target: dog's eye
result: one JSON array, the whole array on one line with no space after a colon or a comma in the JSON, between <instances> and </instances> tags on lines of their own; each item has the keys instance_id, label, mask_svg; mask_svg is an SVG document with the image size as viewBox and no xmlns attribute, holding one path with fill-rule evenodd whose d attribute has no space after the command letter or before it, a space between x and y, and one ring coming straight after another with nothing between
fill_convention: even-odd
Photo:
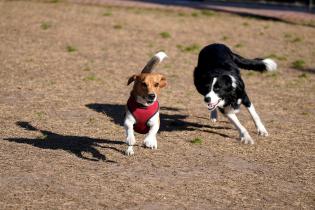
<instances>
[{"instance_id":1,"label":"dog's eye","mask_svg":"<svg viewBox=\"0 0 315 210\"><path fill-rule=\"evenodd\" d=\"M147 84L144 82L141 83L141 84L143 88L147 88Z\"/></svg>"},{"instance_id":2,"label":"dog's eye","mask_svg":"<svg viewBox=\"0 0 315 210\"><path fill-rule=\"evenodd\" d=\"M154 86L154 87L158 87L159 85L159 83L155 83Z\"/></svg>"},{"instance_id":3,"label":"dog's eye","mask_svg":"<svg viewBox=\"0 0 315 210\"><path fill-rule=\"evenodd\" d=\"M214 91L217 91L221 88L219 86L215 85L213 88Z\"/></svg>"}]
</instances>

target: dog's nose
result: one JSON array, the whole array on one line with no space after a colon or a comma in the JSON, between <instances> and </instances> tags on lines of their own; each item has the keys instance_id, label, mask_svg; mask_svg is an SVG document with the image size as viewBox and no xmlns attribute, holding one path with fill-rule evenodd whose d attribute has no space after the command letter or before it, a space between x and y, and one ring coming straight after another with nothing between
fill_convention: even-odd
<instances>
[{"instance_id":1,"label":"dog's nose","mask_svg":"<svg viewBox=\"0 0 315 210\"><path fill-rule=\"evenodd\" d=\"M148 99L153 100L155 99L155 94L148 94Z\"/></svg>"},{"instance_id":2,"label":"dog's nose","mask_svg":"<svg viewBox=\"0 0 315 210\"><path fill-rule=\"evenodd\" d=\"M205 96L204 101L207 103L211 102L211 98L210 97L206 97Z\"/></svg>"}]
</instances>

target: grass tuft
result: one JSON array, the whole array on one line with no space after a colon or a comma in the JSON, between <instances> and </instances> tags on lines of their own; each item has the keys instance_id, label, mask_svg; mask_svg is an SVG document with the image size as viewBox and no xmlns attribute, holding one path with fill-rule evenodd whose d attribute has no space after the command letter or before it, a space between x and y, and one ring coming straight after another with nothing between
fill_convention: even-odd
<instances>
[{"instance_id":1,"label":"grass tuft","mask_svg":"<svg viewBox=\"0 0 315 210\"><path fill-rule=\"evenodd\" d=\"M296 37L290 41L293 43L301 42L303 40L299 37Z\"/></svg>"},{"instance_id":2,"label":"grass tuft","mask_svg":"<svg viewBox=\"0 0 315 210\"><path fill-rule=\"evenodd\" d=\"M281 61L285 61L288 59L284 56L283 56L275 54L270 54L270 55L266 57L274 59Z\"/></svg>"},{"instance_id":3,"label":"grass tuft","mask_svg":"<svg viewBox=\"0 0 315 210\"><path fill-rule=\"evenodd\" d=\"M66 48L68 52L74 52L78 50L74 47L74 46L68 45Z\"/></svg>"},{"instance_id":4,"label":"grass tuft","mask_svg":"<svg viewBox=\"0 0 315 210\"><path fill-rule=\"evenodd\" d=\"M249 26L249 23L247 22L245 22L241 25L245 26Z\"/></svg>"},{"instance_id":5,"label":"grass tuft","mask_svg":"<svg viewBox=\"0 0 315 210\"><path fill-rule=\"evenodd\" d=\"M112 27L115 29L122 29L122 25L117 24Z\"/></svg>"},{"instance_id":6,"label":"grass tuft","mask_svg":"<svg viewBox=\"0 0 315 210\"><path fill-rule=\"evenodd\" d=\"M40 27L44 30L46 30L52 26L53 25L49 22L42 22Z\"/></svg>"},{"instance_id":7,"label":"grass tuft","mask_svg":"<svg viewBox=\"0 0 315 210\"><path fill-rule=\"evenodd\" d=\"M237 48L241 48L245 46L244 45L240 43L237 44L233 47Z\"/></svg>"},{"instance_id":8,"label":"grass tuft","mask_svg":"<svg viewBox=\"0 0 315 210\"><path fill-rule=\"evenodd\" d=\"M177 45L178 50L179 49L183 52L198 52L200 49L201 48L200 45L196 44L192 44L187 46Z\"/></svg>"},{"instance_id":9,"label":"grass tuft","mask_svg":"<svg viewBox=\"0 0 315 210\"><path fill-rule=\"evenodd\" d=\"M308 78L308 74L306 73L300 73L302 74L298 75L298 78L305 79L306 79Z\"/></svg>"},{"instance_id":10,"label":"grass tuft","mask_svg":"<svg viewBox=\"0 0 315 210\"><path fill-rule=\"evenodd\" d=\"M160 35L162 38L166 39L171 37L170 33L168 32L161 32Z\"/></svg>"},{"instance_id":11,"label":"grass tuft","mask_svg":"<svg viewBox=\"0 0 315 210\"><path fill-rule=\"evenodd\" d=\"M297 60L292 63L292 67L298 69L303 69L305 65L305 61L301 59L300 59L298 60Z\"/></svg>"},{"instance_id":12,"label":"grass tuft","mask_svg":"<svg viewBox=\"0 0 315 210\"><path fill-rule=\"evenodd\" d=\"M230 38L227 36L223 36L222 39L224 41L228 40Z\"/></svg>"},{"instance_id":13,"label":"grass tuft","mask_svg":"<svg viewBox=\"0 0 315 210\"><path fill-rule=\"evenodd\" d=\"M37 117L37 118L42 119L44 118L45 114L44 112L40 111L35 113Z\"/></svg>"},{"instance_id":14,"label":"grass tuft","mask_svg":"<svg viewBox=\"0 0 315 210\"><path fill-rule=\"evenodd\" d=\"M104 12L102 16L112 16L112 12L108 11L106 12Z\"/></svg>"},{"instance_id":15,"label":"grass tuft","mask_svg":"<svg viewBox=\"0 0 315 210\"><path fill-rule=\"evenodd\" d=\"M201 14L205 16L214 16L215 14L216 13L210 10L201 10Z\"/></svg>"},{"instance_id":16,"label":"grass tuft","mask_svg":"<svg viewBox=\"0 0 315 210\"><path fill-rule=\"evenodd\" d=\"M201 138L197 137L190 141L192 144L200 144L198 145L202 144L203 140Z\"/></svg>"},{"instance_id":17,"label":"grass tuft","mask_svg":"<svg viewBox=\"0 0 315 210\"><path fill-rule=\"evenodd\" d=\"M183 12L180 12L176 15L183 17L183 16L187 16L187 14Z\"/></svg>"},{"instance_id":18,"label":"grass tuft","mask_svg":"<svg viewBox=\"0 0 315 210\"><path fill-rule=\"evenodd\" d=\"M87 81L95 81L97 79L95 75L91 75L86 77L82 80Z\"/></svg>"},{"instance_id":19,"label":"grass tuft","mask_svg":"<svg viewBox=\"0 0 315 210\"><path fill-rule=\"evenodd\" d=\"M200 16L199 15L199 13L197 12L193 12L192 11L191 16L196 17Z\"/></svg>"}]
</instances>

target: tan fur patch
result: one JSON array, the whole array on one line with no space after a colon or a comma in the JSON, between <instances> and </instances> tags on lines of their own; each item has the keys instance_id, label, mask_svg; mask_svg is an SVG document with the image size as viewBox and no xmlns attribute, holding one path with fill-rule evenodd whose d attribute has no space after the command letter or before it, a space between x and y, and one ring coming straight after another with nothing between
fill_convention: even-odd
<instances>
[{"instance_id":1,"label":"tan fur patch","mask_svg":"<svg viewBox=\"0 0 315 210\"><path fill-rule=\"evenodd\" d=\"M134 81L134 85L132 90L131 93L133 96L140 96L145 97L149 94L154 94L159 95L160 93L160 89L166 86L167 82L166 81L166 77L159 73L142 73L140 74L131 76L128 81L128 85Z\"/></svg>"}]
</instances>

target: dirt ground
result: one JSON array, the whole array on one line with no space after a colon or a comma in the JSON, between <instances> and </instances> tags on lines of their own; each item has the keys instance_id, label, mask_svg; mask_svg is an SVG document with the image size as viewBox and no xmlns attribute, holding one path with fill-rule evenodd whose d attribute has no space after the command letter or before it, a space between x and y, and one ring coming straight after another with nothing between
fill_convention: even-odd
<instances>
[{"instance_id":1,"label":"dirt ground","mask_svg":"<svg viewBox=\"0 0 315 210\"><path fill-rule=\"evenodd\" d=\"M0 209L314 209L315 201L314 167L315 111L315 28L304 26L237 16L228 14L190 9L160 9L134 8L72 4L58 1L41 2L11 1L1 1L0 7ZM255 146L243 145L238 140L238 132L222 115L216 124L211 123L208 111L193 85L192 74L200 47L215 42L225 43L238 53L249 58L270 56L279 63L279 72L260 74L248 71L242 71L248 93L270 134L267 138L257 136L255 127L244 107L238 117L256 141ZM168 80L168 87L163 90L160 98L162 127L158 136L158 150L150 150L142 147L143 135L137 135L137 144L134 157L125 156L124 131L122 124L125 104L131 88L125 85L129 76L140 71L149 58L159 50L163 50L170 56L157 70L166 75Z\"/></svg>"}]
</instances>

